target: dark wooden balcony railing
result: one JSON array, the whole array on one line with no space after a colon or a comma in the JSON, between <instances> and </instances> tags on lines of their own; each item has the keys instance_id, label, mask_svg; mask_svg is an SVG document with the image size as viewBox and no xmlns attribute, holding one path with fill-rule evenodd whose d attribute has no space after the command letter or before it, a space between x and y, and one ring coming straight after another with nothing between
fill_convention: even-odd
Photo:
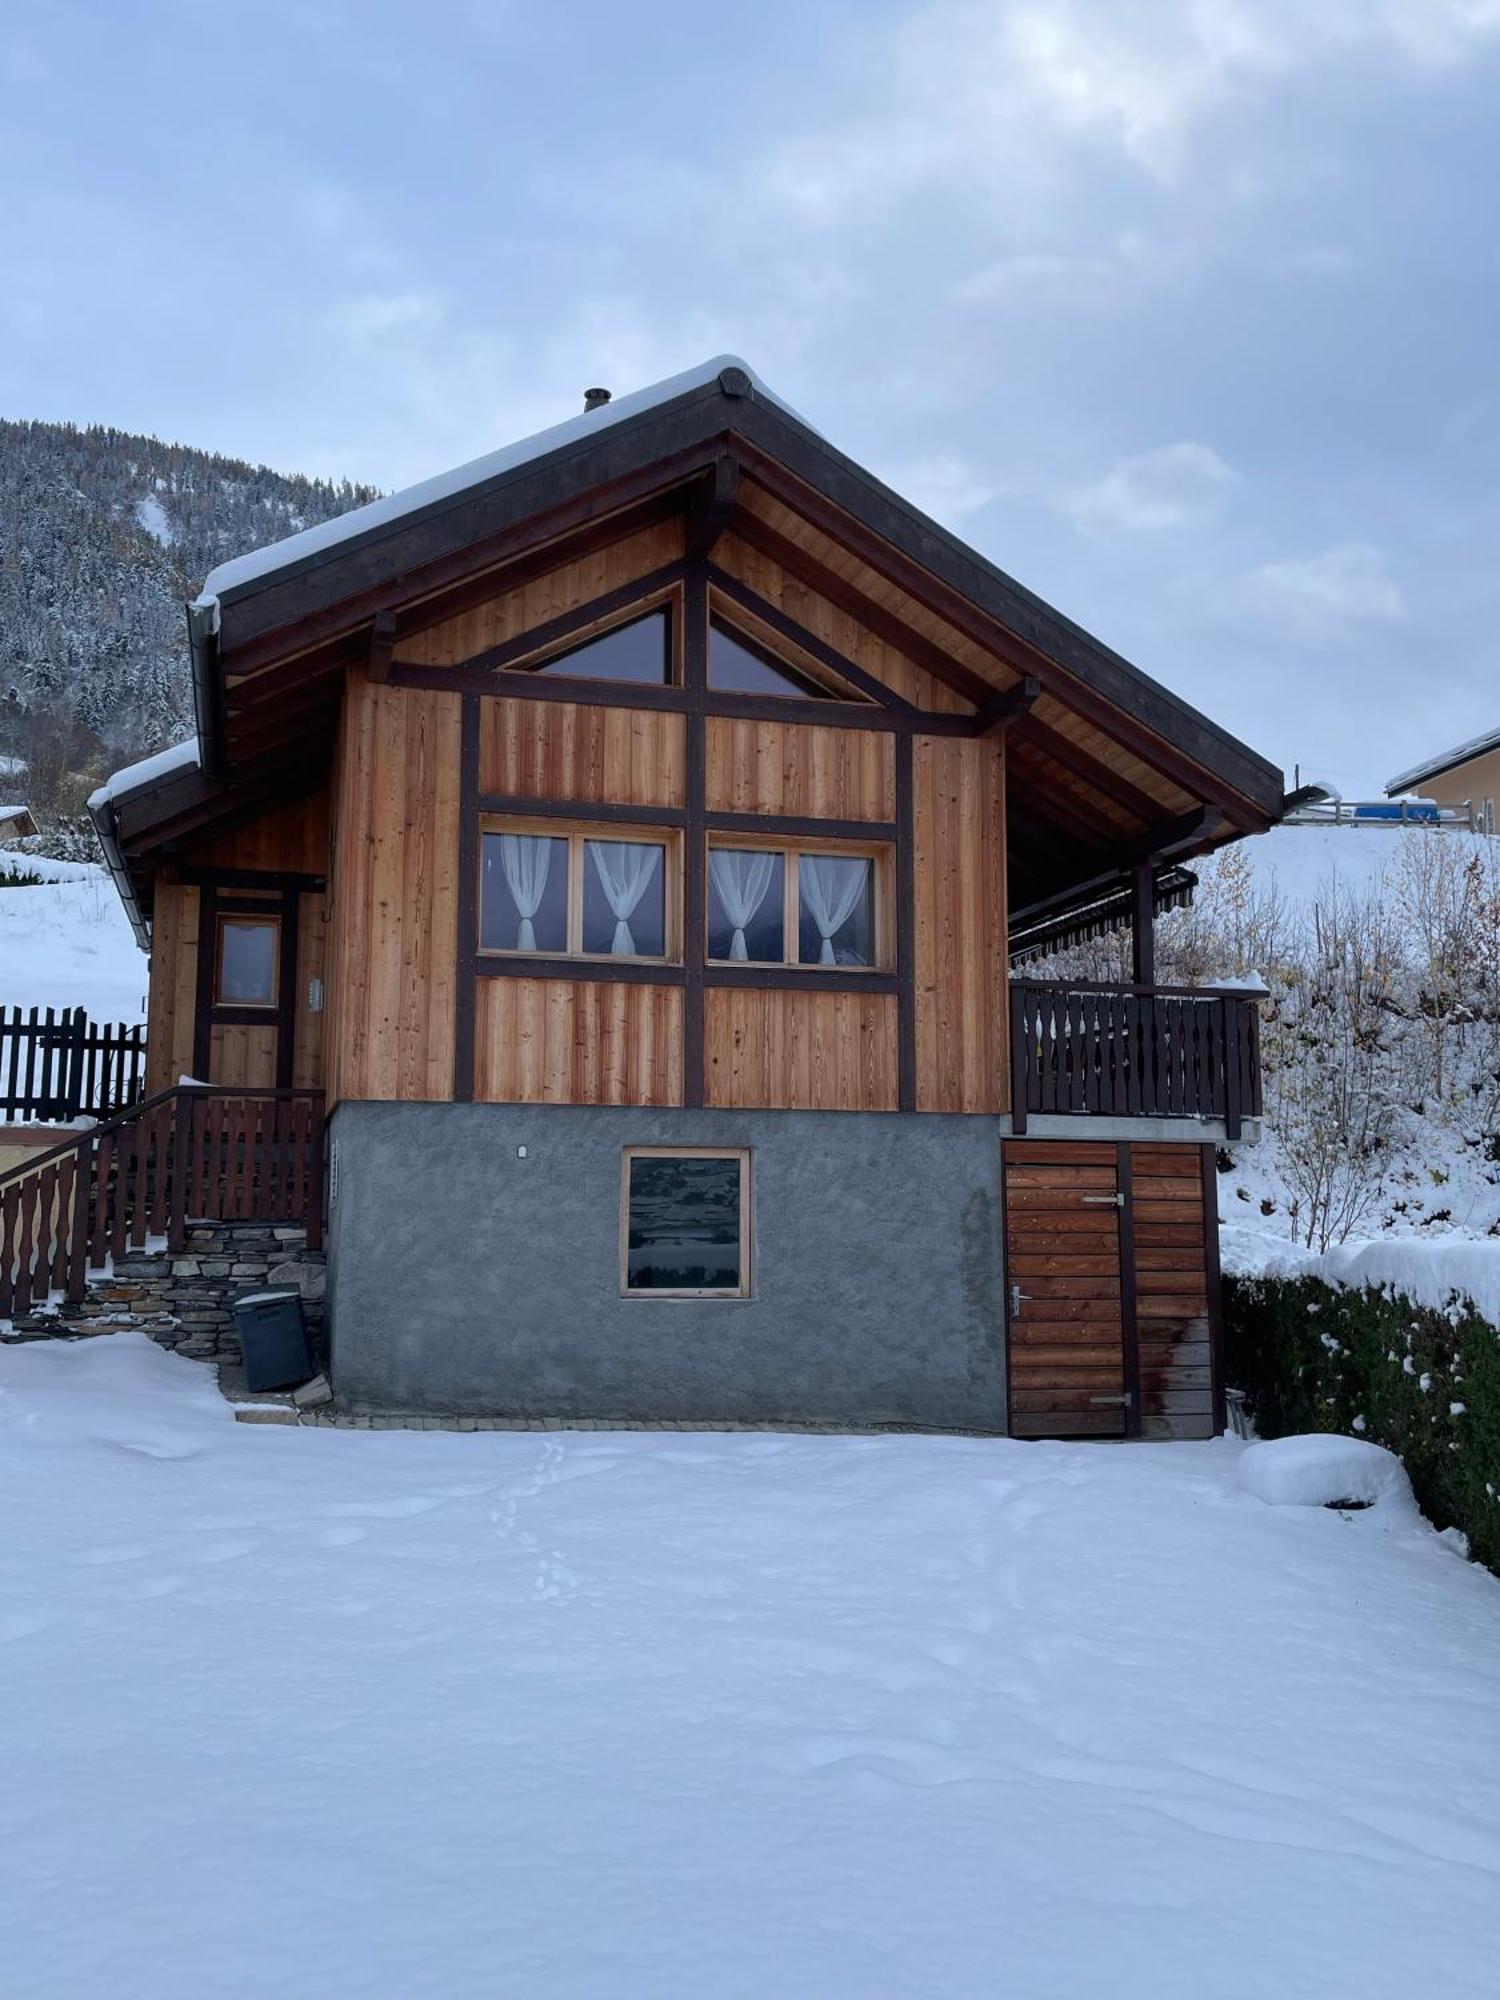
<instances>
[{"instance_id":1,"label":"dark wooden balcony railing","mask_svg":"<svg viewBox=\"0 0 1500 2000\"><path fill-rule=\"evenodd\" d=\"M84 1299L88 1273L158 1237L174 1252L182 1248L190 1221L249 1220L305 1225L309 1248L321 1243L324 1103L321 1092L181 1086L151 1095L136 1106L0 1174L0 1317L16 1316L58 1291L73 1303Z\"/></svg>"},{"instance_id":2,"label":"dark wooden balcony railing","mask_svg":"<svg viewBox=\"0 0 1500 2000\"><path fill-rule=\"evenodd\" d=\"M1013 1131L1025 1132L1028 1114L1082 1114L1218 1120L1230 1139L1239 1137L1244 1117L1261 1114L1259 1019L1255 996L1241 992L1169 987L1131 987L1011 982L1010 1029Z\"/></svg>"}]
</instances>

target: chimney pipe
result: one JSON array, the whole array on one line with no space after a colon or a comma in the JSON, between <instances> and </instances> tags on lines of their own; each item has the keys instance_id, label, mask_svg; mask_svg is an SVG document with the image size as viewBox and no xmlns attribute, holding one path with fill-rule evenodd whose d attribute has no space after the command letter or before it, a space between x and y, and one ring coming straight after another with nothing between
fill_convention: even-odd
<instances>
[{"instance_id":1,"label":"chimney pipe","mask_svg":"<svg viewBox=\"0 0 1500 2000\"><path fill-rule=\"evenodd\" d=\"M592 387L584 391L584 411L587 413L603 407L611 401L611 392L608 388Z\"/></svg>"}]
</instances>

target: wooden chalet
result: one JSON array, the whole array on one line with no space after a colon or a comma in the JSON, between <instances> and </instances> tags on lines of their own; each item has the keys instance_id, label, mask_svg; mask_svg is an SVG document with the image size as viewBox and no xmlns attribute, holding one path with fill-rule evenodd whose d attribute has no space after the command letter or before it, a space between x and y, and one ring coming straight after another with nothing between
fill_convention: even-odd
<instances>
[{"instance_id":1,"label":"wooden chalet","mask_svg":"<svg viewBox=\"0 0 1500 2000\"><path fill-rule=\"evenodd\" d=\"M230 1174L254 1213L327 1208L332 1381L341 1401L376 1408L566 1417L894 1424L1034 1434L1205 1435L1220 1421L1214 1148L1258 1112L1255 1004L1239 993L1169 991L1154 984L1152 918L1192 889L1184 864L1279 817L1282 774L912 508L819 436L734 359L719 359L472 465L219 569L189 611L197 741L116 778L95 803L104 848L151 960L148 1097L129 1126L79 1141L74 1186L123 1183L127 1157L168 1230L224 1202ZM1037 984L1023 970L1039 953L1112 924L1134 927L1134 983L1115 989ZM54 1242L55 1276L83 1283Z\"/></svg>"}]
</instances>

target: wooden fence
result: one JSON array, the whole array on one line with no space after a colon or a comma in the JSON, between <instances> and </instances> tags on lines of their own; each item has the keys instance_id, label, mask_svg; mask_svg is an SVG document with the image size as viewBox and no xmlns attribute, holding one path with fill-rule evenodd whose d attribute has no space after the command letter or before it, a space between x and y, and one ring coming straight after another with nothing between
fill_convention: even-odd
<instances>
[{"instance_id":1,"label":"wooden fence","mask_svg":"<svg viewBox=\"0 0 1500 2000\"><path fill-rule=\"evenodd\" d=\"M1013 981L1010 1018L1013 1131L1024 1133L1029 1112L1222 1120L1229 1139L1239 1137L1243 1117L1260 1115L1261 1103L1258 1008L1254 997L1241 992L1159 987L1055 986Z\"/></svg>"},{"instance_id":2,"label":"wooden fence","mask_svg":"<svg viewBox=\"0 0 1500 2000\"><path fill-rule=\"evenodd\" d=\"M181 1086L158 1094L0 1176L0 1317L13 1317L58 1290L74 1303L84 1298L87 1273L157 1237L180 1251L190 1221L258 1220L306 1225L308 1247L321 1244L323 1201L323 1093Z\"/></svg>"},{"instance_id":3,"label":"wooden fence","mask_svg":"<svg viewBox=\"0 0 1500 2000\"><path fill-rule=\"evenodd\" d=\"M145 1069L145 1026L92 1023L83 1009L0 1008L0 1121L36 1120L58 1123L80 1117L108 1117L135 1104L143 1094Z\"/></svg>"}]
</instances>

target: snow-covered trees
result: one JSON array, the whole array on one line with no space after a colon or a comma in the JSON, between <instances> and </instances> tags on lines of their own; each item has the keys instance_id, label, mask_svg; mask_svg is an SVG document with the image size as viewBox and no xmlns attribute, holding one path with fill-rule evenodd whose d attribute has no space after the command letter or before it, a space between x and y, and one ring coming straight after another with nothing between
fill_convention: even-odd
<instances>
[{"instance_id":1,"label":"snow-covered trees","mask_svg":"<svg viewBox=\"0 0 1500 2000\"><path fill-rule=\"evenodd\" d=\"M1383 1220L1404 1179L1423 1171L1431 1185L1467 1156L1500 1177L1500 841L1415 829L1333 833L1321 877L1292 896L1278 886L1265 855L1246 842L1197 867L1201 883L1191 908L1165 916L1157 926L1158 980L1193 985L1259 975L1266 985L1262 1029L1267 1149L1278 1200L1296 1236L1321 1250ZM1112 936L1031 971L1041 976L1129 979L1128 939ZM1363 864L1340 878L1340 853ZM1380 865L1370 871L1371 847L1354 843L1380 842Z\"/></svg>"},{"instance_id":2,"label":"snow-covered trees","mask_svg":"<svg viewBox=\"0 0 1500 2000\"><path fill-rule=\"evenodd\" d=\"M0 421L0 750L36 759L35 743L51 743L81 730L95 739L98 761L126 760L183 735L191 718L183 607L215 562L336 516L374 496L371 489L280 475L265 468L107 428Z\"/></svg>"}]
</instances>

